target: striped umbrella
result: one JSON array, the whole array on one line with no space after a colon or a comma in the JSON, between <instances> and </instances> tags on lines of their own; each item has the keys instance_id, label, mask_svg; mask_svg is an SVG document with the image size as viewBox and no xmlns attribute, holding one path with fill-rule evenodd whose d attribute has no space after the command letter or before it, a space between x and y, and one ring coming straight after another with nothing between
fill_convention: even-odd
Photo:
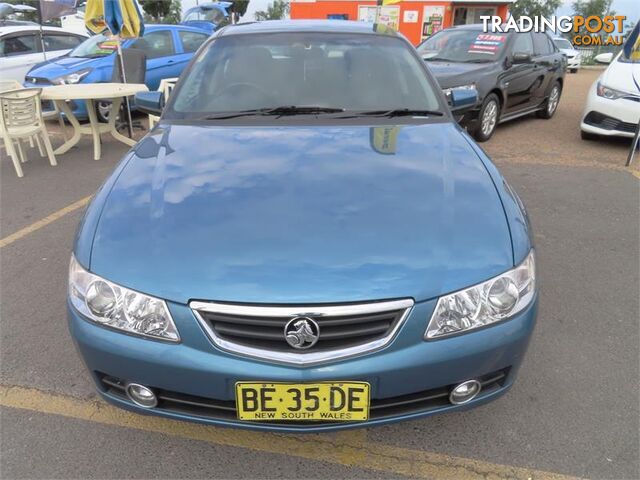
<instances>
[{"instance_id":1,"label":"striped umbrella","mask_svg":"<svg viewBox=\"0 0 640 480\"><path fill-rule=\"evenodd\" d=\"M122 39L137 38L144 34L144 26L142 14L139 6L136 0L88 0L85 12L85 23L88 29L96 33L101 33L108 29L112 35Z\"/></svg>"},{"instance_id":2,"label":"striped umbrella","mask_svg":"<svg viewBox=\"0 0 640 480\"><path fill-rule=\"evenodd\" d=\"M113 40L116 40L117 52L122 80L126 84L126 78L120 40L137 38L143 35L144 31L143 17L139 6L136 0L87 0L84 19L86 27L96 34L109 32ZM132 122L129 101L125 97L129 136L132 137Z\"/></svg>"}]
</instances>

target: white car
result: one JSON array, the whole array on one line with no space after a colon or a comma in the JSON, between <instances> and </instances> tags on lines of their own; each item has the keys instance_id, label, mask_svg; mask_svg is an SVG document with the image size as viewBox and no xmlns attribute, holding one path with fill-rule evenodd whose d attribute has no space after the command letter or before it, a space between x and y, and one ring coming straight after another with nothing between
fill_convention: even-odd
<instances>
[{"instance_id":1,"label":"white car","mask_svg":"<svg viewBox=\"0 0 640 480\"><path fill-rule=\"evenodd\" d=\"M59 57L64 55L88 38L86 33L73 32L57 27L35 25L5 26L0 26L0 75L3 80L17 80L21 85L24 81L26 73L35 65L44 61Z\"/></svg>"},{"instance_id":2,"label":"white car","mask_svg":"<svg viewBox=\"0 0 640 480\"><path fill-rule=\"evenodd\" d=\"M576 49L573 46L567 39L559 37L553 38L553 40L558 49L566 56L567 60L567 69L572 73L576 73L581 66L581 53Z\"/></svg>"},{"instance_id":3,"label":"white car","mask_svg":"<svg viewBox=\"0 0 640 480\"><path fill-rule=\"evenodd\" d=\"M581 124L581 135L583 139L596 139L597 135L608 136L634 137L640 118L640 61L627 59L621 51L614 59L612 53L606 53L596 56L595 61L602 63L610 63L609 67L603 72L590 88Z\"/></svg>"}]
</instances>

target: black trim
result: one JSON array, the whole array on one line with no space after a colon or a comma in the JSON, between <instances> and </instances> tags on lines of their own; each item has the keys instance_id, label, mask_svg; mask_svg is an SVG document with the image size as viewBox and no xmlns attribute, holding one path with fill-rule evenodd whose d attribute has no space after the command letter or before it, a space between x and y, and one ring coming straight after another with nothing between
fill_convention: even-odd
<instances>
[{"instance_id":1,"label":"black trim","mask_svg":"<svg viewBox=\"0 0 640 480\"><path fill-rule=\"evenodd\" d=\"M370 420L376 420L414 413L425 412L452 405L448 398L452 388L458 383L411 394L378 399L372 397L370 407ZM158 410L195 416L216 420L239 421L236 414L236 403L232 400L219 400L196 396L151 387L158 396ZM483 386L478 399L504 388L509 373L510 367L477 378ZM125 393L125 381L96 371L101 390L109 395L125 401L130 402ZM311 421L289 422L270 421L272 422L250 422L254 424L266 425L281 424L293 427L303 427L319 423ZM350 422L323 422L322 425L352 423Z\"/></svg>"}]
</instances>

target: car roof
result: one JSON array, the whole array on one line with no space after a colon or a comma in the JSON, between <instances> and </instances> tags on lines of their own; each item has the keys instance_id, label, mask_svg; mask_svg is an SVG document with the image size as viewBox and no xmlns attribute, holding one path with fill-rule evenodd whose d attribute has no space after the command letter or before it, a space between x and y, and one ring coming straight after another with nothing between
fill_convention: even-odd
<instances>
[{"instance_id":1,"label":"car roof","mask_svg":"<svg viewBox=\"0 0 640 480\"><path fill-rule=\"evenodd\" d=\"M73 34L82 36L83 34L79 32L73 31L59 27L51 26L41 26L37 24L30 25L22 25L4 26L0 26L0 35L5 35L7 34L25 31L36 31L42 29L42 31L51 32L55 32ZM86 33L84 36L88 36Z\"/></svg>"},{"instance_id":2,"label":"car roof","mask_svg":"<svg viewBox=\"0 0 640 480\"><path fill-rule=\"evenodd\" d=\"M205 34L209 35L209 32L201 28L180 24L145 24L145 30L151 31L161 29L182 30L186 30Z\"/></svg>"},{"instance_id":3,"label":"car roof","mask_svg":"<svg viewBox=\"0 0 640 480\"><path fill-rule=\"evenodd\" d=\"M379 24L374 30L374 24L368 22L337 20L271 20L266 21L247 23L241 23L227 26L218 31L218 36L266 33L293 32L307 32L350 33L380 35L386 35L401 36L394 30Z\"/></svg>"}]
</instances>

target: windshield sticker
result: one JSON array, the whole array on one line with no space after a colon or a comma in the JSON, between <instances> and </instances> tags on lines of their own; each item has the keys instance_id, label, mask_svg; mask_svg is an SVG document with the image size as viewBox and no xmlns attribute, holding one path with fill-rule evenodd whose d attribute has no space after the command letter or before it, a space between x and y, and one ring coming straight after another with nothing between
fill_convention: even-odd
<instances>
[{"instance_id":1,"label":"windshield sticker","mask_svg":"<svg viewBox=\"0 0 640 480\"><path fill-rule=\"evenodd\" d=\"M469 48L468 53L474 53L496 55L506 40L506 35L479 34Z\"/></svg>"},{"instance_id":2,"label":"windshield sticker","mask_svg":"<svg viewBox=\"0 0 640 480\"><path fill-rule=\"evenodd\" d=\"M118 45L116 40L108 40L97 44L98 50L96 53L100 54L102 53L106 53L108 54L116 50Z\"/></svg>"}]
</instances>

